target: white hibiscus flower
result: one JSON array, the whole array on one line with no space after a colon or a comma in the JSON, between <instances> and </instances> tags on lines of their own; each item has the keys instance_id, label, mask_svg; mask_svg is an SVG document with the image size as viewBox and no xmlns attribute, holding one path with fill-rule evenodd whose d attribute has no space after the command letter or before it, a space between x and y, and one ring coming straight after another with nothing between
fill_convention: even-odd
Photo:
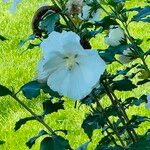
<instances>
[{"instance_id":1,"label":"white hibiscus flower","mask_svg":"<svg viewBox=\"0 0 150 150\"><path fill-rule=\"evenodd\" d=\"M147 96L147 101L146 108L150 109L150 95Z\"/></svg>"},{"instance_id":2,"label":"white hibiscus flower","mask_svg":"<svg viewBox=\"0 0 150 150\"><path fill-rule=\"evenodd\" d=\"M54 31L50 34L48 38L44 40L41 44L41 48L43 49L43 59L39 62L38 69L38 79L41 83L46 81L48 85L52 90L56 91L60 94L75 99L75 100L83 98L89 94L99 81L100 75L104 72L106 65L104 61L100 58L97 51L93 50L84 50L83 48L80 44L80 38L76 33L63 31L65 32L59 33Z\"/></svg>"},{"instance_id":3,"label":"white hibiscus flower","mask_svg":"<svg viewBox=\"0 0 150 150\"><path fill-rule=\"evenodd\" d=\"M82 9L82 13L80 15L79 13L79 18L82 19L84 19L92 21L99 21L100 19L100 15L102 10L100 9L95 10L97 11L91 11L91 7L87 5L84 5Z\"/></svg>"},{"instance_id":4,"label":"white hibiscus flower","mask_svg":"<svg viewBox=\"0 0 150 150\"><path fill-rule=\"evenodd\" d=\"M109 30L109 34L107 36L106 35L104 39L106 44L110 45L111 46L117 46L121 44L121 41L125 39L125 33L123 29L118 25L111 25Z\"/></svg>"}]
</instances>

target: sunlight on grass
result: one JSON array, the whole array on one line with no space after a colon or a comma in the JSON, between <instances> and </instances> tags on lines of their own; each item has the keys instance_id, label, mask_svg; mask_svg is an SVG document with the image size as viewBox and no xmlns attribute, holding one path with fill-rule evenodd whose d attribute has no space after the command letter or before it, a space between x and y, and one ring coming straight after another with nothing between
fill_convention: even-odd
<instances>
[{"instance_id":1,"label":"sunlight on grass","mask_svg":"<svg viewBox=\"0 0 150 150\"><path fill-rule=\"evenodd\" d=\"M18 7L18 9L16 13L12 15L8 11L10 4L3 5L0 1L0 34L10 39L2 43L0 40L0 82L9 87L13 87L17 91L25 83L31 80L35 77L36 67L37 62L40 56L40 49L36 48L34 50L28 51L23 54L17 50L17 46L20 40L25 38L32 33L31 28L31 23L32 17L36 9L40 6L48 2L48 0L33 0L35 1L24 0ZM9 97L5 97L0 99L0 138L6 141L5 145L0 146L0 150L28 150L25 143L29 138L36 135L39 130L43 129L43 126L36 121L30 122L25 125L18 131L14 131L15 122L22 118L31 115L25 111L25 110ZM77 147L88 140L87 136L86 136L81 128L81 124L83 119L88 111L84 106L79 109L78 108L74 109L74 102L65 99L66 110L62 110L46 117L46 122L48 122L50 126L56 129L64 129L68 130L68 135L65 137L68 138L73 148ZM133 22L130 26L130 30L132 35L137 38L143 38L144 36L144 41L142 45L143 49L147 50L150 46L150 44L147 44L146 39L149 38L149 25L144 23L137 23L136 26ZM146 91L150 90L150 84L145 85L131 92L123 93L118 92L117 94L119 98L125 99L130 95L135 96L139 96L142 94L147 94ZM27 101L20 93L19 97L29 106L36 112L42 112L42 96L38 99L31 101ZM102 49L106 46L103 41L103 35L98 35L96 38L91 40L93 47ZM142 105L139 110L137 107L127 110L131 117L132 114L142 114L150 116L150 111L145 109ZM92 150L93 148L100 139L101 135L100 131L96 130L94 133L94 141L90 144L89 149ZM136 6L141 6L146 5L140 0L135 0L127 2L127 7ZM138 129L138 133L141 134L149 127L150 123L144 123L140 129ZM121 66L115 64L108 68L113 72L116 69ZM40 138L36 143L32 149L35 150L39 149ZM103 101L103 105L105 103L106 96Z\"/></svg>"}]
</instances>

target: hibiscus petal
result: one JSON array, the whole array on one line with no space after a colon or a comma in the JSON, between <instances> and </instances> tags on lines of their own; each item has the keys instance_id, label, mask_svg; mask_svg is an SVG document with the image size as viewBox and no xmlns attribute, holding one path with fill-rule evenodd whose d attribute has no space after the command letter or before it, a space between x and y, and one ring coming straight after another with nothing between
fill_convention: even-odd
<instances>
[{"instance_id":1,"label":"hibiscus petal","mask_svg":"<svg viewBox=\"0 0 150 150\"><path fill-rule=\"evenodd\" d=\"M43 54L45 59L49 59L50 56L51 58L51 52L57 51L61 52L62 50L62 43L63 45L62 40L61 33L60 33L53 31L49 36L47 39L44 39L40 46L41 46L42 50L43 50ZM57 36L57 41L56 39Z\"/></svg>"}]
</instances>

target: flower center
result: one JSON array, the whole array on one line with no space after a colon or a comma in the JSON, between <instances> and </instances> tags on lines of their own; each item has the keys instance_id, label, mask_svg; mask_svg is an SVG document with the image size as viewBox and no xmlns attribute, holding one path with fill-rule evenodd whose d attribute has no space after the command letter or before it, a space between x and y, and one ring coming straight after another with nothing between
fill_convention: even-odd
<instances>
[{"instance_id":1,"label":"flower center","mask_svg":"<svg viewBox=\"0 0 150 150\"><path fill-rule=\"evenodd\" d=\"M65 65L70 71L75 65L76 64L78 63L76 61L77 55L73 55L71 56L70 56L63 58L67 60L66 61Z\"/></svg>"}]
</instances>

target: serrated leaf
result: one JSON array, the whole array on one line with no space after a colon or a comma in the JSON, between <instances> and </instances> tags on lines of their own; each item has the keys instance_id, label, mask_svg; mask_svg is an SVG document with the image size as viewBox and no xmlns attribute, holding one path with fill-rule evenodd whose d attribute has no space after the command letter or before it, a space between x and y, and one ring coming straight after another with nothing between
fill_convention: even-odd
<instances>
[{"instance_id":1,"label":"serrated leaf","mask_svg":"<svg viewBox=\"0 0 150 150\"><path fill-rule=\"evenodd\" d=\"M26 144L30 150L35 143L38 138L44 135L45 135L49 134L45 131L43 130L41 130L37 135L29 139L26 143Z\"/></svg>"},{"instance_id":2,"label":"serrated leaf","mask_svg":"<svg viewBox=\"0 0 150 150\"><path fill-rule=\"evenodd\" d=\"M89 146L90 141L87 142L83 144L79 147L78 146L77 150L87 150L88 144Z\"/></svg>"},{"instance_id":3,"label":"serrated leaf","mask_svg":"<svg viewBox=\"0 0 150 150\"><path fill-rule=\"evenodd\" d=\"M94 112L94 113L87 116L85 120L84 120L82 124L82 128L83 128L85 133L87 134L90 139L91 139L93 132L95 129L99 129L103 127L104 127L104 126L106 122L105 118L103 114L104 113L98 113Z\"/></svg>"},{"instance_id":4,"label":"serrated leaf","mask_svg":"<svg viewBox=\"0 0 150 150\"><path fill-rule=\"evenodd\" d=\"M139 106L143 103L146 103L147 101L147 96L146 95L142 95L140 98L130 97L125 100L122 105L126 108L125 109L130 107L131 106L136 105L134 106Z\"/></svg>"},{"instance_id":5,"label":"serrated leaf","mask_svg":"<svg viewBox=\"0 0 150 150\"><path fill-rule=\"evenodd\" d=\"M3 41L7 40L4 36L0 35L0 40Z\"/></svg>"},{"instance_id":6,"label":"serrated leaf","mask_svg":"<svg viewBox=\"0 0 150 150\"><path fill-rule=\"evenodd\" d=\"M139 64L135 64L131 65L131 66L121 70L117 70L117 75L127 75L127 73L138 65Z\"/></svg>"},{"instance_id":7,"label":"serrated leaf","mask_svg":"<svg viewBox=\"0 0 150 150\"><path fill-rule=\"evenodd\" d=\"M67 140L60 136L54 136L52 137L47 137L43 139L40 145L40 150L62 150L71 149L69 144L68 140Z\"/></svg>"},{"instance_id":8,"label":"serrated leaf","mask_svg":"<svg viewBox=\"0 0 150 150\"><path fill-rule=\"evenodd\" d=\"M16 122L14 130L16 131L20 129L22 126L22 125L26 124L28 121L32 121L37 119L33 116L32 116L30 117L23 118ZM41 117L41 118L43 117L39 116L37 117Z\"/></svg>"},{"instance_id":9,"label":"serrated leaf","mask_svg":"<svg viewBox=\"0 0 150 150\"><path fill-rule=\"evenodd\" d=\"M100 27L104 28L102 29L104 30L108 30L111 24L112 25L118 25L118 23L113 19L109 16L104 17L102 20L101 20L95 23L95 26L99 28Z\"/></svg>"},{"instance_id":10,"label":"serrated leaf","mask_svg":"<svg viewBox=\"0 0 150 150\"><path fill-rule=\"evenodd\" d=\"M143 116L133 115L132 117L127 124L127 127L129 130L134 128L138 128L140 124L146 121L150 121L150 120L147 116Z\"/></svg>"},{"instance_id":11,"label":"serrated leaf","mask_svg":"<svg viewBox=\"0 0 150 150\"><path fill-rule=\"evenodd\" d=\"M61 100L57 102L53 103L52 102L51 100L45 100L47 101L43 102L43 109L44 111L43 115L52 114L50 113L56 112L61 109L64 109L64 104L63 106L64 102L65 101Z\"/></svg>"},{"instance_id":12,"label":"serrated leaf","mask_svg":"<svg viewBox=\"0 0 150 150\"><path fill-rule=\"evenodd\" d=\"M132 83L132 81L126 78L124 78L124 79L116 81L113 82L112 87L113 90L124 91L130 91L134 89L134 88L138 88L137 87L136 85Z\"/></svg>"},{"instance_id":13,"label":"serrated leaf","mask_svg":"<svg viewBox=\"0 0 150 150\"><path fill-rule=\"evenodd\" d=\"M12 94L12 92L6 87L2 85L0 85L0 96L4 96Z\"/></svg>"},{"instance_id":14,"label":"serrated leaf","mask_svg":"<svg viewBox=\"0 0 150 150\"><path fill-rule=\"evenodd\" d=\"M140 10L139 11L137 15L133 16L132 21L140 21L149 22L150 20L150 18L146 16L150 15L150 6L146 6ZM146 19L146 17L147 17L147 18Z\"/></svg>"}]
</instances>

